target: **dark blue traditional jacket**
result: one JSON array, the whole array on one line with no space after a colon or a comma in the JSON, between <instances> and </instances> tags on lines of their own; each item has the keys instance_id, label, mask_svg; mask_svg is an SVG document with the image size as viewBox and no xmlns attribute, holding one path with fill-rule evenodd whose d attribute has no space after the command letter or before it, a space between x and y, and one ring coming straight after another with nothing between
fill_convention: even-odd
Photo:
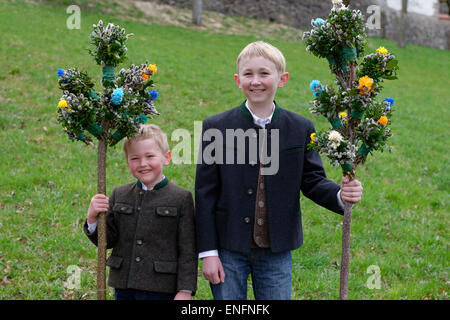
<instances>
[{"instance_id":1,"label":"dark blue traditional jacket","mask_svg":"<svg viewBox=\"0 0 450 320\"><path fill-rule=\"evenodd\" d=\"M197 165L195 188L195 197L198 252L221 249L244 253L250 252L254 221L255 201L260 163L260 156L256 163L252 162L250 142L252 134L259 138L263 131L256 125L244 102L240 106L203 120L202 139L199 155L203 161ZM273 159L277 156L269 152L277 149L271 144L278 143L278 151L279 165L276 173L265 175L266 201L270 246L272 252L279 252L296 249L302 245L303 240L300 201L300 191L316 203L336 213L343 214L343 210L338 202L337 196L340 186L326 177L320 156L316 151L307 149L311 133L315 132L312 121L297 114L281 108L275 102L275 108L271 123L267 125L267 155ZM249 134L244 146L238 144L236 139L227 139L227 128L229 133L241 129ZM229 164L226 154L231 150L235 152L235 164ZM243 151L245 155L245 163L238 164L237 160ZM220 132L223 136L222 140L211 137ZM216 157L217 162L211 163L210 154ZM266 169L272 164L265 164ZM277 135L279 139L271 139ZM213 145L216 149L211 153ZM278 130L276 135L274 129Z\"/></svg>"}]
</instances>

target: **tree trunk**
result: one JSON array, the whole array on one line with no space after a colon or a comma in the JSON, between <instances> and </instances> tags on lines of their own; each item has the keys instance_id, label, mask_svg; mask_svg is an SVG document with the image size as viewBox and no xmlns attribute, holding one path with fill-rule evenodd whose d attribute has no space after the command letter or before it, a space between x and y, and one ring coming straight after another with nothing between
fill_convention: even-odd
<instances>
[{"instance_id":1,"label":"tree trunk","mask_svg":"<svg viewBox=\"0 0 450 320\"><path fill-rule=\"evenodd\" d=\"M341 261L340 284L340 300L348 300L348 278L349 270L350 248L350 229L352 212L352 208L353 204L345 201L344 208L344 216L342 232L342 256Z\"/></svg>"},{"instance_id":2,"label":"tree trunk","mask_svg":"<svg viewBox=\"0 0 450 320\"><path fill-rule=\"evenodd\" d=\"M97 229L98 233L98 244L97 246L98 250L97 273L97 300L106 300L106 246L107 248L106 239L106 212L99 213ZM98 156L97 169L98 179L97 192L106 195L106 164L107 146L107 142L104 137L99 140L98 145ZM106 129L104 125L102 129Z\"/></svg>"},{"instance_id":3,"label":"tree trunk","mask_svg":"<svg viewBox=\"0 0 450 320\"><path fill-rule=\"evenodd\" d=\"M398 46L401 48L405 48L406 46L406 31L407 23L406 25L407 14L407 10L408 0L402 0L402 8L400 21L399 34L399 41Z\"/></svg>"},{"instance_id":4,"label":"tree trunk","mask_svg":"<svg viewBox=\"0 0 450 320\"><path fill-rule=\"evenodd\" d=\"M202 0L193 0L193 23L198 26L201 26L202 24Z\"/></svg>"}]
</instances>

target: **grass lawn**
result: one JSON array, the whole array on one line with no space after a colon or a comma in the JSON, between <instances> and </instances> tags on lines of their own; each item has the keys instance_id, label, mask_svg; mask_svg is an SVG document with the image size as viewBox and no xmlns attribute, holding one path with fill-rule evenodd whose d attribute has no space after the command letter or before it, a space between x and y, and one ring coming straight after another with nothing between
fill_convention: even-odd
<instances>
[{"instance_id":1,"label":"grass lawn","mask_svg":"<svg viewBox=\"0 0 450 320\"><path fill-rule=\"evenodd\" d=\"M92 25L100 19L118 24L136 35L128 41L129 58L125 65L143 63L146 59L159 66L155 79L160 96L156 104L161 116L152 120L170 135L174 130L182 128L191 131L193 144L194 122L238 105L245 98L233 82L236 56L246 44L259 38L253 36L229 35L203 30L157 25L118 19L116 13L109 16L82 11L81 30L67 30L65 7L51 7L16 1L0 3L0 199L0 299L95 299L96 249L81 231L90 199L96 192L96 148L68 141L56 119L56 106L61 94L57 85L56 68L78 67L95 77L99 90L101 71L86 50ZM393 120L393 153L378 153L358 170L358 178L364 185L364 200L353 209L349 287L349 299L448 299L449 285L449 142L450 138L448 107L450 103L449 88L450 52L415 46L400 50L394 42L371 38L368 50L373 50L382 44L400 59L399 80L385 83L384 95L396 98L396 110ZM302 196L304 245L293 253L293 299L338 299L342 217L318 206ZM320 79L324 84L333 81L326 62L307 53L302 41L269 39L285 54L290 78L287 86L278 91L276 99L280 106L313 119L317 130L328 127L325 120L310 114L308 101L313 99L308 85L312 79ZM108 193L114 186L132 181L119 146L109 150L107 175ZM164 171L171 181L192 191L194 187L195 165L171 165ZM73 264L81 270L81 289L68 289L64 284L70 276L66 269ZM208 284L199 271L199 289L195 299L212 299ZM370 266L378 266L381 277L381 288L369 289L372 275L366 272ZM341 172L323 160L329 178L339 182ZM109 287L108 298L113 298L113 290ZM178 142L170 141L172 148Z\"/></svg>"}]
</instances>

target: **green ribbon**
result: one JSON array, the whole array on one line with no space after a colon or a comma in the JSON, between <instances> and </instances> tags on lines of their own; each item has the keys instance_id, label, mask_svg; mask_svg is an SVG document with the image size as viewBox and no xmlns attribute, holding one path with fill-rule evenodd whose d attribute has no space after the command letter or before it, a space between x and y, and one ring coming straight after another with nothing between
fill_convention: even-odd
<instances>
[{"instance_id":1,"label":"green ribbon","mask_svg":"<svg viewBox=\"0 0 450 320\"><path fill-rule=\"evenodd\" d=\"M141 114L134 119L134 124L137 125L138 123L143 124L145 124L147 122L148 118L145 114Z\"/></svg>"},{"instance_id":2,"label":"green ribbon","mask_svg":"<svg viewBox=\"0 0 450 320\"><path fill-rule=\"evenodd\" d=\"M102 129L100 125L96 123L94 123L86 127L86 130L96 137L100 136L101 132L102 134Z\"/></svg>"},{"instance_id":3,"label":"green ribbon","mask_svg":"<svg viewBox=\"0 0 450 320\"><path fill-rule=\"evenodd\" d=\"M114 66L106 66L102 68L103 77L102 75L102 77L104 85L109 85L111 86L115 79L114 70Z\"/></svg>"},{"instance_id":4,"label":"green ribbon","mask_svg":"<svg viewBox=\"0 0 450 320\"><path fill-rule=\"evenodd\" d=\"M116 144L125 137L119 130L118 130L114 132L111 136L112 139L110 143L110 146L112 146Z\"/></svg>"},{"instance_id":5,"label":"green ribbon","mask_svg":"<svg viewBox=\"0 0 450 320\"><path fill-rule=\"evenodd\" d=\"M81 141L85 141L87 138L86 134L82 131L76 138L77 140Z\"/></svg>"},{"instance_id":6,"label":"green ribbon","mask_svg":"<svg viewBox=\"0 0 450 320\"><path fill-rule=\"evenodd\" d=\"M357 154L362 156L367 157L367 156L371 150L370 149L369 147L364 144L363 143L359 149L358 148Z\"/></svg>"},{"instance_id":7,"label":"green ribbon","mask_svg":"<svg viewBox=\"0 0 450 320\"><path fill-rule=\"evenodd\" d=\"M328 121L331 123L333 129L338 129L342 127L342 123L340 118L338 117L335 118L331 120Z\"/></svg>"},{"instance_id":8,"label":"green ribbon","mask_svg":"<svg viewBox=\"0 0 450 320\"><path fill-rule=\"evenodd\" d=\"M350 47L344 47L342 50L342 55L345 61L356 61L357 59L357 57L356 48Z\"/></svg>"},{"instance_id":9,"label":"green ribbon","mask_svg":"<svg viewBox=\"0 0 450 320\"><path fill-rule=\"evenodd\" d=\"M330 65L334 65L336 62L334 58L332 57L334 56L328 56L326 57Z\"/></svg>"},{"instance_id":10,"label":"green ribbon","mask_svg":"<svg viewBox=\"0 0 450 320\"><path fill-rule=\"evenodd\" d=\"M347 164L342 164L341 166L344 171L351 171L352 167L352 163L345 163Z\"/></svg>"},{"instance_id":11,"label":"green ribbon","mask_svg":"<svg viewBox=\"0 0 450 320\"><path fill-rule=\"evenodd\" d=\"M89 95L93 100L98 101L99 99L99 98L97 94L94 90L90 89L89 94Z\"/></svg>"},{"instance_id":12,"label":"green ribbon","mask_svg":"<svg viewBox=\"0 0 450 320\"><path fill-rule=\"evenodd\" d=\"M354 111L351 112L351 117L355 119L362 119L362 118L364 114L364 112Z\"/></svg>"}]
</instances>

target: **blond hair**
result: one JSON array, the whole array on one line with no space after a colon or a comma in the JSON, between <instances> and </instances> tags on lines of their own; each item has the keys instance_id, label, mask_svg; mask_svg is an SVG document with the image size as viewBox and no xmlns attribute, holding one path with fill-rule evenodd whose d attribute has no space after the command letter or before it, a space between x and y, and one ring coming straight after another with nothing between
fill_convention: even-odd
<instances>
[{"instance_id":1,"label":"blond hair","mask_svg":"<svg viewBox=\"0 0 450 320\"><path fill-rule=\"evenodd\" d=\"M166 154L169 150L167 135L156 125L152 124L140 125L139 131L137 135L131 138L125 138L123 145L123 150L125 154L125 157L128 157L129 148L132 143L142 140L147 139L153 139L156 143L160 149L163 154Z\"/></svg>"},{"instance_id":2,"label":"blond hair","mask_svg":"<svg viewBox=\"0 0 450 320\"><path fill-rule=\"evenodd\" d=\"M239 73L239 69L240 63L244 58L251 57L263 57L269 60L275 64L277 71L281 74L285 72L286 66L286 61L284 56L280 50L272 45L263 41L257 41L249 44L242 50L237 59L236 68L237 66L237 73Z\"/></svg>"}]
</instances>

